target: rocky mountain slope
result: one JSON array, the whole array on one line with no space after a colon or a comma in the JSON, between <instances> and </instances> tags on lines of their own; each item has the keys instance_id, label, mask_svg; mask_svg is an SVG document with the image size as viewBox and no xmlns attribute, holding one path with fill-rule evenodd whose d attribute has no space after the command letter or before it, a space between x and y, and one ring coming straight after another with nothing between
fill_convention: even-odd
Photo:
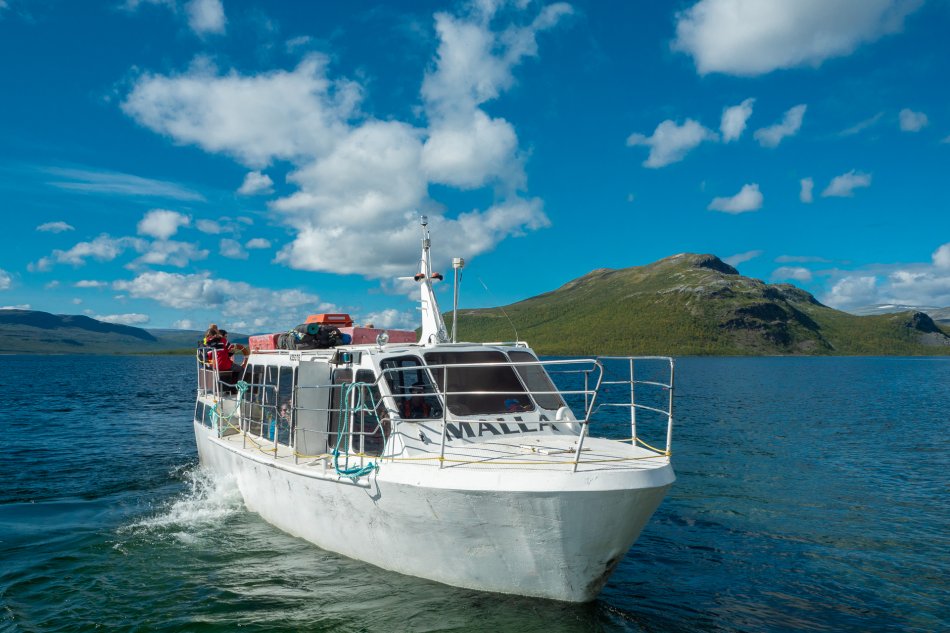
<instances>
[{"instance_id":1,"label":"rocky mountain slope","mask_svg":"<svg viewBox=\"0 0 950 633\"><path fill-rule=\"evenodd\" d=\"M854 355L950 353L950 337L927 314L910 312L859 317L824 306L810 294L790 284L769 284L742 275L713 255L679 254L642 267L595 270L553 291L504 307L511 323L499 308L459 311L459 340L513 340L515 327L519 336L542 354L589 354L593 353L636 354L835 354Z\"/></svg>"}]
</instances>

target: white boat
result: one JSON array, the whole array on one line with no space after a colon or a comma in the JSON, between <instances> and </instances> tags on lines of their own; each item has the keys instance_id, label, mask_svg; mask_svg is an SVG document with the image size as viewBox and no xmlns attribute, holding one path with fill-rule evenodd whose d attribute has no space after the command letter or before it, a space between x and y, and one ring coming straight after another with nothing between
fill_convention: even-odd
<instances>
[{"instance_id":1,"label":"white boat","mask_svg":"<svg viewBox=\"0 0 950 633\"><path fill-rule=\"evenodd\" d=\"M665 357L619 357L540 361L525 343L455 343L449 335L435 299L428 232L423 219L422 257L416 279L421 289L422 330L418 343L388 343L384 334L374 343L324 349L251 351L239 380L225 377L199 357L199 378L194 427L201 466L235 478L247 508L282 530L329 550L388 570L470 589L578 602L593 600L636 539L675 479L670 462L673 395L673 360ZM641 428L650 415L666 442L664 450L646 444L638 432L638 413ZM635 379L634 368L662 364L664 378ZM615 421L602 423L620 440L596 437L601 419ZM651 390L655 391L653 400L636 400ZM624 433L616 431L619 412Z\"/></svg>"}]
</instances>

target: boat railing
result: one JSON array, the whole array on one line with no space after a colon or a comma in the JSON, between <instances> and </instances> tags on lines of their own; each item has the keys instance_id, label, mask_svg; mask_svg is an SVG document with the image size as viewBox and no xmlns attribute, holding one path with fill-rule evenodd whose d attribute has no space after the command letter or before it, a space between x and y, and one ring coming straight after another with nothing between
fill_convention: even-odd
<instances>
[{"instance_id":1,"label":"boat railing","mask_svg":"<svg viewBox=\"0 0 950 633\"><path fill-rule=\"evenodd\" d=\"M574 458L574 469L581 461L586 437L604 437L636 444L667 457L671 451L673 422L674 360L668 357L643 356L500 362L452 363L383 368L372 382L349 382L321 385L297 385L297 390L320 389L328 391L327 406L301 407L295 395L292 402L282 402L273 384L249 384L250 393L241 406L240 428L245 434L273 441L275 456L277 443L292 447L295 458L326 458L337 455L358 459L362 465L371 458L381 462L398 458L395 454L384 454L391 434L403 432L417 438L419 431L400 428L408 424L430 423L439 429L439 465L443 466L447 447L453 437L458 438L459 421L483 418L490 423L503 415L525 414L523 419L540 418L524 424L552 422L570 424L578 436ZM460 389L452 379L453 372L501 367L514 368L520 383L517 388ZM213 372L205 387L220 398L234 387L220 379L213 361L203 363L199 355L199 371ZM473 398L499 402L513 401L517 409L465 412L464 402ZM407 392L407 380L397 380L396 375L411 373L428 377L421 392ZM409 417L406 402L420 396L430 403L427 415ZM321 415L327 424L320 428L301 427L296 422L301 415ZM656 448L652 439L657 419L665 424L665 448ZM324 449L313 455L300 446L320 446ZM394 385L401 385L403 392L398 394ZM622 417L626 408L630 419Z\"/></svg>"}]
</instances>

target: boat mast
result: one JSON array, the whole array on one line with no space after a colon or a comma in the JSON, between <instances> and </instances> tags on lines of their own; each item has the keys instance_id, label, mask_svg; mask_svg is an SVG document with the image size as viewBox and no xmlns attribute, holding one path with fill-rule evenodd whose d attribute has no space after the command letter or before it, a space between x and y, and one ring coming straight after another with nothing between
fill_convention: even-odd
<instances>
[{"instance_id":1,"label":"boat mast","mask_svg":"<svg viewBox=\"0 0 950 633\"><path fill-rule=\"evenodd\" d=\"M413 278L420 283L420 307L422 315L422 325L420 342L424 344L435 343L444 343L449 341L446 327L435 296L432 284L433 279L443 279L441 274L433 275L431 268L430 247L431 242L427 226L428 222L427 216L422 215L420 221L422 232L422 252L419 272Z\"/></svg>"}]
</instances>

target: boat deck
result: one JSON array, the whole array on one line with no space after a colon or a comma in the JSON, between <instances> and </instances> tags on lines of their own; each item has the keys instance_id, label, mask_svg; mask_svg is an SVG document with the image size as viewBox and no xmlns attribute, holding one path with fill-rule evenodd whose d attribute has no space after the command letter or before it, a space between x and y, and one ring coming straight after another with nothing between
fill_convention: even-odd
<instances>
[{"instance_id":1,"label":"boat deck","mask_svg":"<svg viewBox=\"0 0 950 633\"><path fill-rule=\"evenodd\" d=\"M471 469L501 471L520 470L536 470L565 472L573 469L578 437L573 436L546 435L541 437L508 437L479 442L452 442L446 444L444 457L440 459L440 444L405 438L406 449L399 455L382 457L350 455L349 466L361 466L369 462L378 463L382 469L392 465L439 468L441 462L444 469ZM594 438L585 438L576 472L587 472L628 470L652 470L669 464L670 456L624 442ZM252 435L234 433L220 438L234 449L272 459L279 463L333 472L333 457L328 454L309 456L296 455L292 447Z\"/></svg>"}]
</instances>

